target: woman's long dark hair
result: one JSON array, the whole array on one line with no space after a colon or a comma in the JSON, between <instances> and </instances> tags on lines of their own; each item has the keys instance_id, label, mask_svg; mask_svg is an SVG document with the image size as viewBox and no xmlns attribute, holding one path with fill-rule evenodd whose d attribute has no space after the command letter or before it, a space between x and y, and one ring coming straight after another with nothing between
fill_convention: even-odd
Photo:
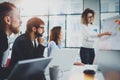
<instances>
[{"instance_id":1,"label":"woman's long dark hair","mask_svg":"<svg viewBox=\"0 0 120 80\"><path fill-rule=\"evenodd\" d=\"M59 44L60 40L61 27L62 26L55 26L51 29L50 34L49 42L50 41L55 41L56 44Z\"/></svg>"}]
</instances>

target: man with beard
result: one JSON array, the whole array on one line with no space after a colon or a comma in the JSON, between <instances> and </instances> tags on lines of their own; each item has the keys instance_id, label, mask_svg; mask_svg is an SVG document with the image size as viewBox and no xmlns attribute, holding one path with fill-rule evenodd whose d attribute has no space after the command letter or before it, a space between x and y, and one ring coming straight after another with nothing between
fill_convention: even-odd
<instances>
[{"instance_id":1,"label":"man with beard","mask_svg":"<svg viewBox=\"0 0 120 80\"><path fill-rule=\"evenodd\" d=\"M7 69L5 66L2 66L3 55L8 54L10 50L9 49L9 38L12 33L17 34L19 32L19 28L21 24L20 15L19 9L17 9L15 5L9 2L2 2L4 3L0 3L0 80L4 80L2 79L6 76L5 71L6 73Z\"/></svg>"},{"instance_id":2,"label":"man with beard","mask_svg":"<svg viewBox=\"0 0 120 80\"><path fill-rule=\"evenodd\" d=\"M27 23L26 30L25 34L23 34L16 38L16 39L13 45L12 54L10 65L11 68L13 68L18 61L23 60L38 58L42 58L43 56L44 51L45 47L45 46L42 45L44 41L42 37L42 36L44 32L44 23L40 18L34 17L32 18L30 18ZM34 78L36 79L34 80L45 80L45 77L43 73L40 73L39 78L39 79ZM36 76L37 78L39 77L37 76Z\"/></svg>"}]
</instances>

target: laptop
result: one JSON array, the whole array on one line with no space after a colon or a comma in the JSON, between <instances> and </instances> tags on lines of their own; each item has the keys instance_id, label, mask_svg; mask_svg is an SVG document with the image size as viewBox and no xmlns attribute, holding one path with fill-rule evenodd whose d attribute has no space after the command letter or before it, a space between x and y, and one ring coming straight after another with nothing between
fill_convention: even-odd
<instances>
[{"instance_id":1,"label":"laptop","mask_svg":"<svg viewBox=\"0 0 120 80\"><path fill-rule=\"evenodd\" d=\"M74 49L62 49L58 50L54 50L51 54L52 59L50 63L49 64L46 69L46 73L44 74L49 74L49 67L55 66L59 66L62 71L67 71L71 70L71 69L73 66L73 64L75 60L76 56L78 56L78 50Z\"/></svg>"},{"instance_id":2,"label":"laptop","mask_svg":"<svg viewBox=\"0 0 120 80\"><path fill-rule=\"evenodd\" d=\"M8 78L8 80L28 80L28 76L32 76L33 74L40 73L40 71L43 71L43 73L45 69L51 60L53 58L49 57L46 57L48 58L40 58L25 60L19 61L15 66Z\"/></svg>"}]
</instances>

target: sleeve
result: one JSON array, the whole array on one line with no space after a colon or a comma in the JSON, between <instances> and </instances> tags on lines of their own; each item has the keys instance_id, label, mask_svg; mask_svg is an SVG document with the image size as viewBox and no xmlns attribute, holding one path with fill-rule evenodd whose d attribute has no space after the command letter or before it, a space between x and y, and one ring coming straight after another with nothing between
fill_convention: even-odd
<instances>
[{"instance_id":1,"label":"sleeve","mask_svg":"<svg viewBox=\"0 0 120 80\"><path fill-rule=\"evenodd\" d=\"M7 50L8 46L8 41L7 36L0 35L0 66L1 66L3 55L3 53Z\"/></svg>"},{"instance_id":2,"label":"sleeve","mask_svg":"<svg viewBox=\"0 0 120 80\"><path fill-rule=\"evenodd\" d=\"M45 46L44 46L40 44L38 44L38 46L36 50L36 53L38 53L38 57L45 57L43 56L44 54Z\"/></svg>"},{"instance_id":3,"label":"sleeve","mask_svg":"<svg viewBox=\"0 0 120 80\"><path fill-rule=\"evenodd\" d=\"M50 56L52 51L55 50L60 49L58 47L54 41L51 41L48 45L48 58Z\"/></svg>"},{"instance_id":4,"label":"sleeve","mask_svg":"<svg viewBox=\"0 0 120 80\"><path fill-rule=\"evenodd\" d=\"M31 49L29 44L26 39L27 38L18 37L14 42L12 49L11 63L13 65L15 65L18 61L26 59L29 59L31 55L32 49Z\"/></svg>"},{"instance_id":5,"label":"sleeve","mask_svg":"<svg viewBox=\"0 0 120 80\"><path fill-rule=\"evenodd\" d=\"M24 51L20 48L23 47L20 45L23 45L23 42L16 40L15 41L12 48L12 54L10 63L13 67L20 59L21 61L21 54L23 53L24 55ZM24 42L24 44L25 44L25 43Z\"/></svg>"},{"instance_id":6,"label":"sleeve","mask_svg":"<svg viewBox=\"0 0 120 80\"><path fill-rule=\"evenodd\" d=\"M2 53L7 50L8 46L8 41L7 36L4 36L0 35L0 53Z\"/></svg>"},{"instance_id":7,"label":"sleeve","mask_svg":"<svg viewBox=\"0 0 120 80\"><path fill-rule=\"evenodd\" d=\"M9 69L8 73L10 74L10 73L13 69L16 63L20 60L21 60L21 53L25 54L22 52L23 50L22 51L19 45L19 43L21 41L15 40L12 48L12 53L9 67L7 68ZM20 43L22 45L24 43Z\"/></svg>"}]
</instances>

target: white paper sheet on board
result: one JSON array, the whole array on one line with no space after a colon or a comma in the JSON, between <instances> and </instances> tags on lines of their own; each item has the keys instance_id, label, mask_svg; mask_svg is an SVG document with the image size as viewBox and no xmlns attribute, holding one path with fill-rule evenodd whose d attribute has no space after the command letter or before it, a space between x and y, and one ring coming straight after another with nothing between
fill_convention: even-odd
<instances>
[{"instance_id":1,"label":"white paper sheet on board","mask_svg":"<svg viewBox=\"0 0 120 80\"><path fill-rule=\"evenodd\" d=\"M102 32L111 31L112 33L112 35L110 36L105 36L100 38L99 43L99 49L110 50L120 50L120 15L119 15L117 16L116 16L109 18L103 20L102 31Z\"/></svg>"}]
</instances>

